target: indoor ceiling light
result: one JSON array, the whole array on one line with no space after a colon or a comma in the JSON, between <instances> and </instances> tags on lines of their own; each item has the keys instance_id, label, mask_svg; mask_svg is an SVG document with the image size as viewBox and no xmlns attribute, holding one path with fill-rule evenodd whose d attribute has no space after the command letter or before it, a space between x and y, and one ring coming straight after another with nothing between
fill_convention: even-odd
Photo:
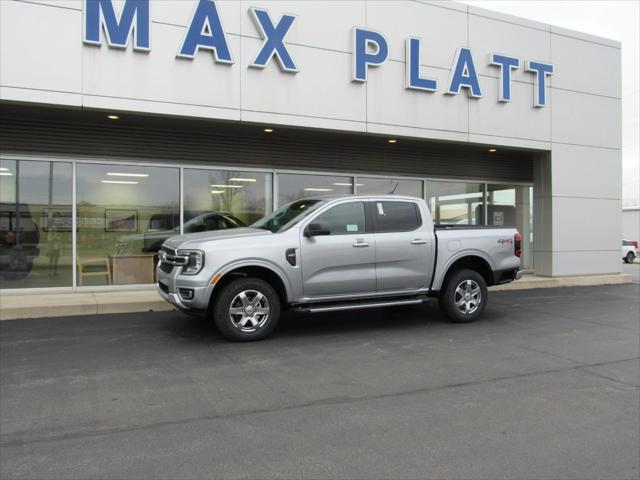
<instances>
[{"instance_id":1,"label":"indoor ceiling light","mask_svg":"<svg viewBox=\"0 0 640 480\"><path fill-rule=\"evenodd\" d=\"M351 186L354 184L350 183L336 182L334 183L332 183L332 185L337 186Z\"/></svg>"},{"instance_id":2,"label":"indoor ceiling light","mask_svg":"<svg viewBox=\"0 0 640 480\"><path fill-rule=\"evenodd\" d=\"M488 150L488 152L493 153L494 153L498 150L494 148L492 148Z\"/></svg>"},{"instance_id":3,"label":"indoor ceiling light","mask_svg":"<svg viewBox=\"0 0 640 480\"><path fill-rule=\"evenodd\" d=\"M129 173L108 172L106 175L108 176L129 177L140 177L145 178L149 176L149 174Z\"/></svg>"},{"instance_id":4,"label":"indoor ceiling light","mask_svg":"<svg viewBox=\"0 0 640 480\"><path fill-rule=\"evenodd\" d=\"M397 140L395 139L390 139L389 138L388 143L393 144L397 143Z\"/></svg>"},{"instance_id":5,"label":"indoor ceiling light","mask_svg":"<svg viewBox=\"0 0 640 480\"><path fill-rule=\"evenodd\" d=\"M111 120L118 120L120 117L118 115L110 114L112 115L108 115L107 118Z\"/></svg>"},{"instance_id":6,"label":"indoor ceiling light","mask_svg":"<svg viewBox=\"0 0 640 480\"><path fill-rule=\"evenodd\" d=\"M9 171L9 168L5 167L0 167L0 171Z\"/></svg>"},{"instance_id":7,"label":"indoor ceiling light","mask_svg":"<svg viewBox=\"0 0 640 480\"><path fill-rule=\"evenodd\" d=\"M333 189L327 188L305 188L304 191L323 192L329 192L333 191Z\"/></svg>"},{"instance_id":8,"label":"indoor ceiling light","mask_svg":"<svg viewBox=\"0 0 640 480\"><path fill-rule=\"evenodd\" d=\"M216 184L212 184L211 187L218 188L243 188L243 186L241 185L228 185Z\"/></svg>"},{"instance_id":9,"label":"indoor ceiling light","mask_svg":"<svg viewBox=\"0 0 640 480\"><path fill-rule=\"evenodd\" d=\"M254 178L230 178L229 181L244 182L255 182L258 181Z\"/></svg>"},{"instance_id":10,"label":"indoor ceiling light","mask_svg":"<svg viewBox=\"0 0 640 480\"><path fill-rule=\"evenodd\" d=\"M219 190L211 190L211 194L221 194L225 193L225 191Z\"/></svg>"},{"instance_id":11,"label":"indoor ceiling light","mask_svg":"<svg viewBox=\"0 0 640 480\"><path fill-rule=\"evenodd\" d=\"M128 184L132 185L139 184L139 182L135 181L117 181L107 180L103 180L100 182L107 184Z\"/></svg>"},{"instance_id":12,"label":"indoor ceiling light","mask_svg":"<svg viewBox=\"0 0 640 480\"><path fill-rule=\"evenodd\" d=\"M0 176L11 176L14 175L10 172L6 171L2 171L1 173L0 171Z\"/></svg>"},{"instance_id":13,"label":"indoor ceiling light","mask_svg":"<svg viewBox=\"0 0 640 480\"><path fill-rule=\"evenodd\" d=\"M273 129L271 128L265 128L263 131L266 133L272 133L273 131Z\"/></svg>"}]
</instances>

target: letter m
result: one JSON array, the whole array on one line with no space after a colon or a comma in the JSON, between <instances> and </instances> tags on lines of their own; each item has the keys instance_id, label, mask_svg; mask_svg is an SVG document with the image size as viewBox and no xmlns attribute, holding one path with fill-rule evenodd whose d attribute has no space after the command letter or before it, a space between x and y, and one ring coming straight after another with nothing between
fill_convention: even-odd
<instances>
[{"instance_id":1,"label":"letter m","mask_svg":"<svg viewBox=\"0 0 640 480\"><path fill-rule=\"evenodd\" d=\"M121 2L122 8L118 19L112 0L84 0L84 43L96 45L101 45L101 34L103 29L110 47L126 48L129 42L133 30L134 33L134 50L150 50L150 17L149 0L125 0Z\"/></svg>"}]
</instances>

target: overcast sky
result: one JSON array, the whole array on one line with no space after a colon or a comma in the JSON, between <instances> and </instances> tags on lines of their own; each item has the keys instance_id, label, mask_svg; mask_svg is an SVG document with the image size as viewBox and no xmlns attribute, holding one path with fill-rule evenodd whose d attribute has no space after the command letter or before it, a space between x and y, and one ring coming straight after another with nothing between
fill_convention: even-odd
<instances>
[{"instance_id":1,"label":"overcast sky","mask_svg":"<svg viewBox=\"0 0 640 480\"><path fill-rule=\"evenodd\" d=\"M566 28L621 41L622 45L622 117L623 139L623 206L640 205L640 151L639 147L640 117L639 109L640 101L639 87L640 83L639 69L640 45L639 31L640 27L640 9L638 0L607 1L547 0L530 1L526 0L511 1L501 0L466 0L465 3Z\"/></svg>"}]
</instances>

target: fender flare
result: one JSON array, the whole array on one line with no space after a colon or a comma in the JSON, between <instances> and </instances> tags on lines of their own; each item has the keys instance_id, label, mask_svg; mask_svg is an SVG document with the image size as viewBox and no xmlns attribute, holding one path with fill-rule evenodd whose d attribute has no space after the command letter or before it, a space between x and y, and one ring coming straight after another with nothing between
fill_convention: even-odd
<instances>
[{"instance_id":1,"label":"fender flare","mask_svg":"<svg viewBox=\"0 0 640 480\"><path fill-rule=\"evenodd\" d=\"M285 289L288 303L292 297L292 288L286 275L282 270L282 269L275 264L261 259L253 258L238 260L228 264L217 270L217 271L209 280L209 285L218 274L221 278L212 287L211 294L215 289L215 287L219 282L223 278L232 271L240 268L249 267L257 267L264 268L271 271L273 273L280 279Z\"/></svg>"},{"instance_id":2,"label":"fender flare","mask_svg":"<svg viewBox=\"0 0 640 480\"><path fill-rule=\"evenodd\" d=\"M489 266L492 273L495 269L493 263L490 258L486 253L479 250L472 249L470 250L465 250L458 252L448 259L447 263L443 267L439 269L441 273L434 278L434 282L431 290L438 291L441 289L444 280L454 263L466 257L478 257L485 261Z\"/></svg>"}]
</instances>

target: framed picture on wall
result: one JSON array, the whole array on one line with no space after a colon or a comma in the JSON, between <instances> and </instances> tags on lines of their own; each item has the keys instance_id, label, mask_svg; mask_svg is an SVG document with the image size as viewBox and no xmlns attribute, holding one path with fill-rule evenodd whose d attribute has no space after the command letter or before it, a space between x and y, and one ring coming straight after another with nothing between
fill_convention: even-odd
<instances>
[{"instance_id":1,"label":"framed picture on wall","mask_svg":"<svg viewBox=\"0 0 640 480\"><path fill-rule=\"evenodd\" d=\"M44 232L54 231L63 232L72 232L72 212L70 207L61 207L59 208L53 207L51 208L45 208L42 210L41 227Z\"/></svg>"},{"instance_id":2,"label":"framed picture on wall","mask_svg":"<svg viewBox=\"0 0 640 480\"><path fill-rule=\"evenodd\" d=\"M138 231L138 214L137 210L123 210L107 209L105 212L105 232L119 232L134 233Z\"/></svg>"}]
</instances>

